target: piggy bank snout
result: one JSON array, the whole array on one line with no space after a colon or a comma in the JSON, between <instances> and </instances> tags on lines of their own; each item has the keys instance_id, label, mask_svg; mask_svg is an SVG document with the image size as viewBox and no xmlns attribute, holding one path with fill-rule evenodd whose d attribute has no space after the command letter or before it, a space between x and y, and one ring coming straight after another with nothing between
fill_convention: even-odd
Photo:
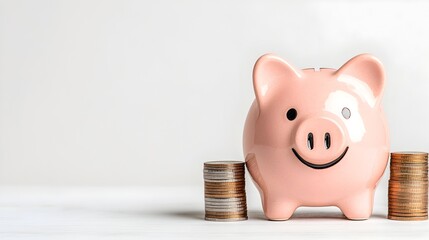
<instances>
[{"instance_id":1,"label":"piggy bank snout","mask_svg":"<svg viewBox=\"0 0 429 240\"><path fill-rule=\"evenodd\" d=\"M304 120L298 127L295 138L295 144L297 153L308 162L315 164L325 164L337 158L345 151L346 145L346 138L344 129L335 119L324 117L312 117Z\"/></svg>"}]
</instances>

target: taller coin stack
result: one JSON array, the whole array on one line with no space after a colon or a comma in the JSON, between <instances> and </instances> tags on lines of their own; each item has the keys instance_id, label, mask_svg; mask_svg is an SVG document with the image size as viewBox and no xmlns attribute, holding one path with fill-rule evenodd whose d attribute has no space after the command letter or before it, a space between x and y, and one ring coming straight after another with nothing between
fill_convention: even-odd
<instances>
[{"instance_id":1,"label":"taller coin stack","mask_svg":"<svg viewBox=\"0 0 429 240\"><path fill-rule=\"evenodd\" d=\"M428 153L420 152L397 152L391 154L390 171L389 190L388 205L389 203L388 214L388 218L394 220L428 220Z\"/></svg>"},{"instance_id":2,"label":"taller coin stack","mask_svg":"<svg viewBox=\"0 0 429 240\"><path fill-rule=\"evenodd\" d=\"M238 161L212 161L204 163L205 196L205 219L213 221L232 221L247 220L247 211L245 187L245 180L244 176L245 172L244 167L244 162Z\"/></svg>"}]
</instances>

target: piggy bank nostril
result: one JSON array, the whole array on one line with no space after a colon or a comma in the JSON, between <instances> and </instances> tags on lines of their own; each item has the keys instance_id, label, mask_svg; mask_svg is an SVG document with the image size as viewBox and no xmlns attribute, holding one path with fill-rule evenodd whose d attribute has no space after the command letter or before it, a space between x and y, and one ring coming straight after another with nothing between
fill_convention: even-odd
<instances>
[{"instance_id":1,"label":"piggy bank nostril","mask_svg":"<svg viewBox=\"0 0 429 240\"><path fill-rule=\"evenodd\" d=\"M314 143L313 134L310 132L307 137L307 145L308 149L312 150L314 147Z\"/></svg>"},{"instance_id":2,"label":"piggy bank nostril","mask_svg":"<svg viewBox=\"0 0 429 240\"><path fill-rule=\"evenodd\" d=\"M329 149L331 145L331 138L329 133L325 133L324 140L326 150L327 149Z\"/></svg>"}]
</instances>

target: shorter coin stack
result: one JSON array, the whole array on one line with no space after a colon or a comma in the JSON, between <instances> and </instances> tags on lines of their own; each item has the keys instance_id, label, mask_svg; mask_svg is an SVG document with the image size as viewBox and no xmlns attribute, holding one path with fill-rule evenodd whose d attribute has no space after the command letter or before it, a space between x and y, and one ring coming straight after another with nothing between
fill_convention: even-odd
<instances>
[{"instance_id":1,"label":"shorter coin stack","mask_svg":"<svg viewBox=\"0 0 429 240\"><path fill-rule=\"evenodd\" d=\"M247 220L247 211L245 187L245 180L244 176L245 172L244 167L244 162L238 161L212 161L204 163L205 196L205 219L213 221L232 221Z\"/></svg>"},{"instance_id":2,"label":"shorter coin stack","mask_svg":"<svg viewBox=\"0 0 429 240\"><path fill-rule=\"evenodd\" d=\"M420 152L397 152L395 153L391 153L390 170L388 205L388 218L394 220L428 220L428 153Z\"/></svg>"}]
</instances>

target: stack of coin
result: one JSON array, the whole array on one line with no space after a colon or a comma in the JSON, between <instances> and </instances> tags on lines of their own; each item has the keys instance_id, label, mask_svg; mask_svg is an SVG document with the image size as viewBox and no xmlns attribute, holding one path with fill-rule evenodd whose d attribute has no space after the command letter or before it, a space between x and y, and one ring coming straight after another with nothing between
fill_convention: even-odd
<instances>
[{"instance_id":1,"label":"stack of coin","mask_svg":"<svg viewBox=\"0 0 429 240\"><path fill-rule=\"evenodd\" d=\"M213 221L232 221L247 220L247 211L245 187L245 180L244 176L245 172L244 167L244 162L238 161L212 161L204 163L205 198L205 219Z\"/></svg>"},{"instance_id":2,"label":"stack of coin","mask_svg":"<svg viewBox=\"0 0 429 240\"><path fill-rule=\"evenodd\" d=\"M394 153L391 153L389 189L388 204L388 218L394 220L424 220L428 219L428 153L420 152L398 152Z\"/></svg>"}]
</instances>

